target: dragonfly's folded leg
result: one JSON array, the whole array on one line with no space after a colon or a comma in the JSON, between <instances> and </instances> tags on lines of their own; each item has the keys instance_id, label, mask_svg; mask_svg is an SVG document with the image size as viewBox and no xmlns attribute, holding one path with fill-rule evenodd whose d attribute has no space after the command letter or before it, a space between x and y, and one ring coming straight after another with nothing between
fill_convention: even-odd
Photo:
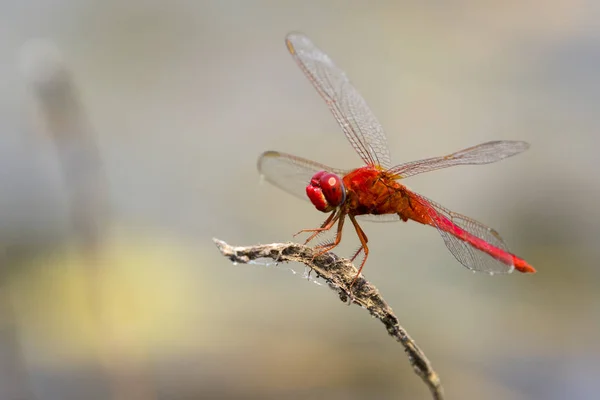
<instances>
[{"instance_id":1,"label":"dragonfly's folded leg","mask_svg":"<svg viewBox=\"0 0 600 400\"><path fill-rule=\"evenodd\" d=\"M330 251L334 248L338 246L341 241L343 227L346 215L344 212L340 212L338 218L335 218L339 220L335 239L332 243L319 246L316 246L315 249L319 249L319 253L318 253L313 257L317 257L325 253Z\"/></svg>"},{"instance_id":2,"label":"dragonfly's folded leg","mask_svg":"<svg viewBox=\"0 0 600 400\"><path fill-rule=\"evenodd\" d=\"M294 237L302 233L307 232L313 232L306 240L304 244L308 244L312 240L321 233L331 229L335 223L339 218L341 214L338 210L334 210L330 215L323 223L319 228L311 229L304 229L294 234Z\"/></svg>"}]
</instances>

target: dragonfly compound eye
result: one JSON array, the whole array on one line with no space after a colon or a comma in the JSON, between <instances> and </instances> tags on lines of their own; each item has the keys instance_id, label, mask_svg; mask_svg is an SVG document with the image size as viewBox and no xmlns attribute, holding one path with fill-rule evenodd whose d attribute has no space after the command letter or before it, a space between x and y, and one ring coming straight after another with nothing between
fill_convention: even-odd
<instances>
[{"instance_id":1,"label":"dragonfly compound eye","mask_svg":"<svg viewBox=\"0 0 600 400\"><path fill-rule=\"evenodd\" d=\"M326 173L319 176L320 184L321 188L324 195L330 206L335 207L339 206L345 201L346 195L345 188L342 180L336 175L332 173Z\"/></svg>"},{"instance_id":2,"label":"dragonfly compound eye","mask_svg":"<svg viewBox=\"0 0 600 400\"><path fill-rule=\"evenodd\" d=\"M312 203L319 211L326 212L331 211L340 205L345 201L345 189L342 180L336 175L325 171L321 171L314 174L306 188L306 193Z\"/></svg>"}]
</instances>

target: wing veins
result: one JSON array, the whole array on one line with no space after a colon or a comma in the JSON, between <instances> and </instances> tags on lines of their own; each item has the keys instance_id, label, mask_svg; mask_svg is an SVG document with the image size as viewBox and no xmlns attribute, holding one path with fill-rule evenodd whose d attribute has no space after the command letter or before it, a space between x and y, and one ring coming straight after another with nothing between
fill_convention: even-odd
<instances>
[{"instance_id":1,"label":"wing veins","mask_svg":"<svg viewBox=\"0 0 600 400\"><path fill-rule=\"evenodd\" d=\"M302 68L305 74L309 76L312 84L323 97L327 96L329 100L325 99L327 104L334 116L334 117L344 132L346 136L351 142L361 158L369 164L373 165L374 161L370 153L350 122L347 115L340 109L339 103L339 99L330 96L321 88L318 82L306 68ZM321 71L320 75L321 79L327 83L334 93L336 93L335 87L327 73L323 72L323 66L320 64L316 64L315 68ZM340 99L345 98L342 95L344 85L348 82L343 80L339 90Z\"/></svg>"},{"instance_id":2,"label":"wing veins","mask_svg":"<svg viewBox=\"0 0 600 400\"><path fill-rule=\"evenodd\" d=\"M451 211L421 195L414 193L418 201L425 207L448 249L461 264L470 270L491 273L509 273L513 271L514 266L505 264L487 253L478 249L471 244L446 231L436 220L436 217L442 217L447 219L451 222L472 235L480 239L485 241L491 245L507 252L508 248L497 231L475 220L455 212Z\"/></svg>"},{"instance_id":3,"label":"wing veins","mask_svg":"<svg viewBox=\"0 0 600 400\"><path fill-rule=\"evenodd\" d=\"M298 33L292 33L287 36L286 41L288 49L303 72L324 100L348 139L364 162L370 165L377 165L388 169L390 162L390 158L383 129L364 100L342 70L334 64L332 60L305 36Z\"/></svg>"},{"instance_id":4,"label":"wing veins","mask_svg":"<svg viewBox=\"0 0 600 400\"><path fill-rule=\"evenodd\" d=\"M521 141L491 141L464 149L445 156L434 157L405 163L394 167L389 170L391 173L396 175L400 178L404 178L422 173L454 166L459 165L480 165L498 162L504 159L518 154L528 149L529 144Z\"/></svg>"}]
</instances>

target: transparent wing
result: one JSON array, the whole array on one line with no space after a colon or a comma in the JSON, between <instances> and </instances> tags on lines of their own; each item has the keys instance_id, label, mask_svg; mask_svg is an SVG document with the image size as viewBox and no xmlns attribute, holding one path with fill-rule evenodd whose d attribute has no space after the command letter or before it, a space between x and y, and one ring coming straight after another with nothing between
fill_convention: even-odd
<instances>
[{"instance_id":1,"label":"transparent wing","mask_svg":"<svg viewBox=\"0 0 600 400\"><path fill-rule=\"evenodd\" d=\"M480 250L474 247L470 244L449 233L438 223L437 228L444 241L446 246L458 261L470 270L497 274L504 273L509 273L513 271L514 267L511 262L507 264L498 260L487 253ZM420 202L428 211L435 224L436 216L447 220L478 238L501 250L502 251L508 253L508 248L500 236L497 231L459 213L453 212L430 200L413 192L414 199Z\"/></svg>"},{"instance_id":2,"label":"transparent wing","mask_svg":"<svg viewBox=\"0 0 600 400\"><path fill-rule=\"evenodd\" d=\"M289 51L312 84L323 98L352 145L366 164L380 166L387 169L391 165L390 156L385 135L382 127L360 94L353 86L344 72L334 64L330 57L313 44L307 37L299 33L290 33L286 38L286 44Z\"/></svg>"},{"instance_id":3,"label":"transparent wing","mask_svg":"<svg viewBox=\"0 0 600 400\"><path fill-rule=\"evenodd\" d=\"M444 156L405 163L394 167L389 170L392 174L398 175L398 178L404 178L426 172L458 165L472 165L493 163L520 153L528 149L530 144L520 141L491 141Z\"/></svg>"},{"instance_id":4,"label":"transparent wing","mask_svg":"<svg viewBox=\"0 0 600 400\"><path fill-rule=\"evenodd\" d=\"M299 198L308 200L306 193L306 187L315 173L324 170L334 173L341 177L347 174L347 171L329 167L325 165L284 153L273 151L266 151L259 157L257 165L260 174L270 183Z\"/></svg>"},{"instance_id":5,"label":"transparent wing","mask_svg":"<svg viewBox=\"0 0 600 400\"><path fill-rule=\"evenodd\" d=\"M400 220L400 218L398 214L381 214L377 215L373 214L363 214L365 215L360 215L356 216L357 219L365 221L382 223L383 222L395 222Z\"/></svg>"}]
</instances>

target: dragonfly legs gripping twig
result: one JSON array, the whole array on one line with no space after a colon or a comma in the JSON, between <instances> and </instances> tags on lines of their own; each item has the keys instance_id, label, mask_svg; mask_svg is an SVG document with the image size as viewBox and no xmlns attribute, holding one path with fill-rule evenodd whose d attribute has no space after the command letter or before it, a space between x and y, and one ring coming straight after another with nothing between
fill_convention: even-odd
<instances>
[{"instance_id":1,"label":"dragonfly legs gripping twig","mask_svg":"<svg viewBox=\"0 0 600 400\"><path fill-rule=\"evenodd\" d=\"M358 270L358 272L350 286L353 286L360 274L366 262L369 253L369 249L367 245L368 239L366 235L356 220L355 216L348 214L342 210L334 210L319 228L311 229L304 229L296 233L294 236L306 232L313 232L306 240L304 244L306 245L320 234L331 229L336 222L338 222L337 232L333 242L319 245L314 247L318 251L314 257L320 256L330 251L339 245L341 241L342 234L345 217L349 217L354 227L361 244L360 248L355 253L352 257L351 261L355 260L361 252L364 252L364 256Z\"/></svg>"}]
</instances>

